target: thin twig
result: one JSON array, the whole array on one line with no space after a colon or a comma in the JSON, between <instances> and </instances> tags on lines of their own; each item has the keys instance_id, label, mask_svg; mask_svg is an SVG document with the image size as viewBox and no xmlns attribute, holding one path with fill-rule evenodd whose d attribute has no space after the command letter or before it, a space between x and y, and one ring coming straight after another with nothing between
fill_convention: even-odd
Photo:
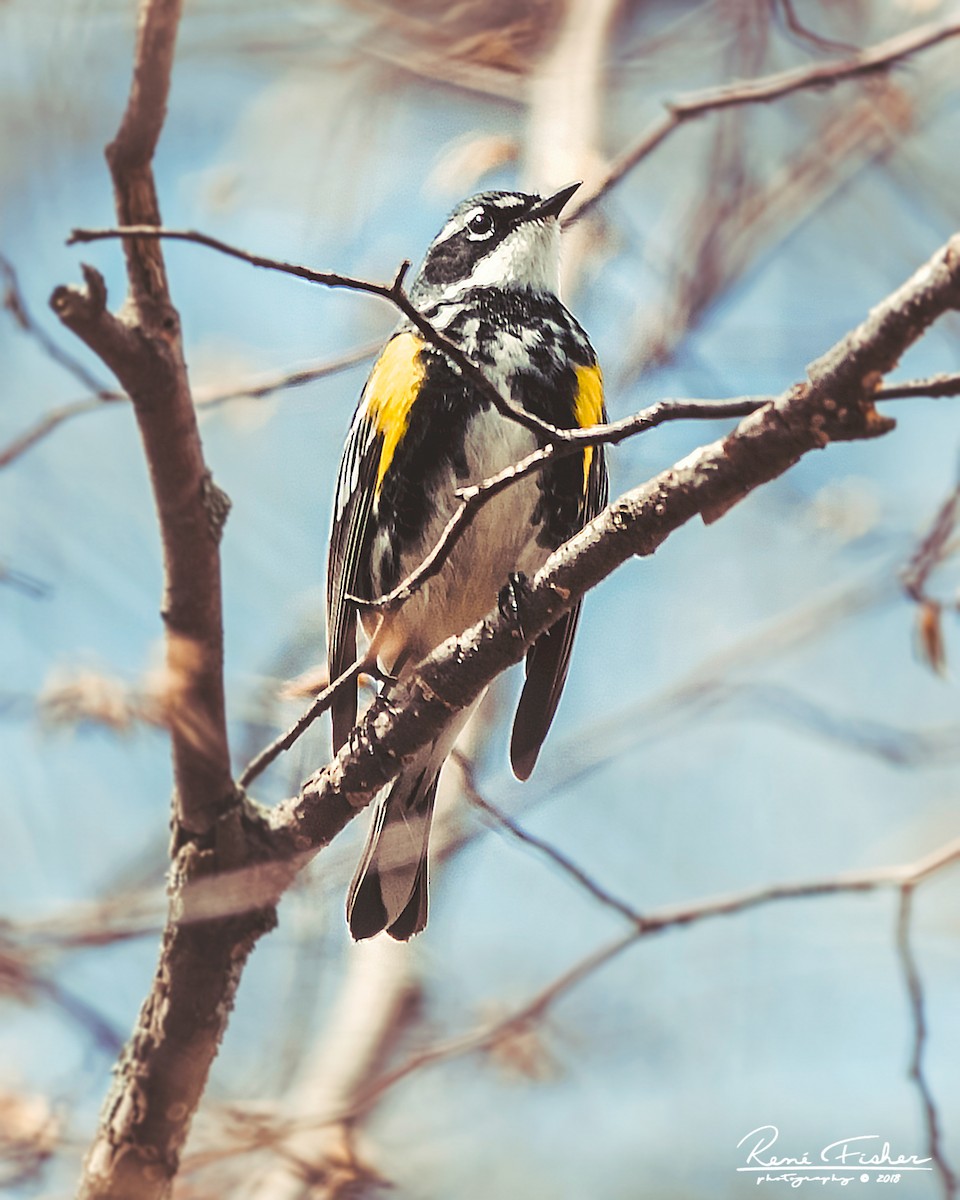
<instances>
[{"instance_id":1,"label":"thin twig","mask_svg":"<svg viewBox=\"0 0 960 1200\"><path fill-rule=\"evenodd\" d=\"M910 934L914 888L913 884L904 884L901 888L896 940L898 954L909 999L914 1035L914 1041L908 1075L916 1086L921 1102L927 1134L927 1148L940 1179L944 1200L951 1200L958 1195L958 1179L945 1157L936 1104L924 1071L923 1061L927 1038L925 1003L922 983L911 944Z\"/></svg>"},{"instance_id":2,"label":"thin twig","mask_svg":"<svg viewBox=\"0 0 960 1200\"><path fill-rule=\"evenodd\" d=\"M302 367L271 374L226 388L194 388L194 403L203 409L212 408L240 399L263 399L280 391L300 387L316 381L345 371L373 357L384 343L382 337L329 359L320 360Z\"/></svg>"},{"instance_id":3,"label":"thin twig","mask_svg":"<svg viewBox=\"0 0 960 1200\"><path fill-rule=\"evenodd\" d=\"M937 375L920 379L888 384L878 389L875 395L875 400L883 400L954 397L960 395L960 373L942 373Z\"/></svg>"},{"instance_id":4,"label":"thin twig","mask_svg":"<svg viewBox=\"0 0 960 1200\"><path fill-rule=\"evenodd\" d=\"M792 0L772 0L774 11L782 7L787 29L800 39L822 50L830 51L847 54L855 54L859 52L859 48L853 44L823 37L803 25L796 13Z\"/></svg>"},{"instance_id":5,"label":"thin twig","mask_svg":"<svg viewBox=\"0 0 960 1200\"><path fill-rule=\"evenodd\" d=\"M44 598L50 594L51 588L49 584L33 576L19 570L0 559L0 585L9 586L34 599Z\"/></svg>"},{"instance_id":6,"label":"thin twig","mask_svg":"<svg viewBox=\"0 0 960 1200\"><path fill-rule=\"evenodd\" d=\"M309 726L325 712L344 689L355 686L357 679L375 663L379 638L376 634L367 648L350 667L319 693L304 712L285 733L278 737L255 756L243 770L238 779L238 787L245 788L271 764L280 754L292 747Z\"/></svg>"},{"instance_id":7,"label":"thin twig","mask_svg":"<svg viewBox=\"0 0 960 1200\"><path fill-rule=\"evenodd\" d=\"M911 864L790 885L778 885L742 892L696 904L669 907L650 913L632 932L585 957L513 1013L489 1026L419 1052L380 1078L360 1100L356 1111L365 1111L387 1091L409 1075L426 1066L491 1046L504 1036L526 1026L543 1015L562 995L624 951L644 938L670 929L685 928L705 920L738 914L766 904L832 894L870 892L890 887L909 889L942 870L960 861L960 841L958 837L930 855Z\"/></svg>"},{"instance_id":8,"label":"thin twig","mask_svg":"<svg viewBox=\"0 0 960 1200\"><path fill-rule=\"evenodd\" d=\"M259 268L274 270L323 286L351 290L376 296L393 304L423 335L428 342L448 356L466 378L504 415L548 440L558 440L563 431L510 402L487 377L479 366L454 342L439 331L412 303L403 288L403 281L410 265L408 261L402 264L391 284L381 284L338 273L318 271L305 266L254 254L199 231L167 229L159 226L125 225L107 229L74 229L68 239L68 245L106 239L121 238L128 242L140 239L155 240L161 239L185 241L205 246Z\"/></svg>"},{"instance_id":9,"label":"thin twig","mask_svg":"<svg viewBox=\"0 0 960 1200\"><path fill-rule=\"evenodd\" d=\"M909 598L919 604L930 603L932 598L928 594L926 588L929 577L947 556L960 514L960 482L958 482L943 501L934 518L927 533L922 539L901 574L904 589Z\"/></svg>"},{"instance_id":10,"label":"thin twig","mask_svg":"<svg viewBox=\"0 0 960 1200\"><path fill-rule=\"evenodd\" d=\"M0 450L0 469L6 468L54 430L71 418L101 409L108 404L128 399L125 394L104 392L96 396L67 403L49 411Z\"/></svg>"},{"instance_id":11,"label":"thin twig","mask_svg":"<svg viewBox=\"0 0 960 1200\"><path fill-rule=\"evenodd\" d=\"M400 1082L423 1069L471 1053L492 1048L507 1037L526 1031L568 992L633 945L655 934L688 927L719 917L733 916L770 904L837 894L865 894L896 887L901 893L915 889L925 881L960 862L960 838L949 841L922 858L909 863L792 884L781 884L752 889L688 904L669 906L648 913L630 932L582 958L512 1012L477 1029L417 1051L373 1082L355 1101L353 1107L315 1113L300 1120L285 1118L282 1127L261 1120L245 1144L224 1153L253 1150L287 1135L346 1121L367 1112ZM192 1168L225 1156L222 1152L191 1159Z\"/></svg>"},{"instance_id":12,"label":"thin twig","mask_svg":"<svg viewBox=\"0 0 960 1200\"><path fill-rule=\"evenodd\" d=\"M388 593L372 599L350 596L351 602L366 610L390 613L403 604L442 568L453 548L481 508L495 496L521 480L542 469L553 460L573 454L588 446L616 443L668 421L688 419L715 420L748 416L774 400L773 396L743 397L725 401L693 400L668 400L660 401L629 417L611 423L560 431L563 436L477 484L458 489L456 493L459 503L433 548L410 574Z\"/></svg>"},{"instance_id":13,"label":"thin twig","mask_svg":"<svg viewBox=\"0 0 960 1200\"><path fill-rule=\"evenodd\" d=\"M960 34L960 21L928 23L897 35L840 60L791 69L739 83L684 94L665 104L667 112L651 124L635 143L615 159L601 180L577 198L563 222L565 226L582 217L617 183L684 123L707 113L741 105L769 102L801 90L831 86L845 80L882 71L912 55Z\"/></svg>"},{"instance_id":14,"label":"thin twig","mask_svg":"<svg viewBox=\"0 0 960 1200\"><path fill-rule=\"evenodd\" d=\"M478 1051L491 1048L508 1036L523 1031L538 1020L569 991L636 943L641 934L634 932L619 938L580 960L512 1013L477 1030L417 1052L395 1068L386 1072L359 1096L349 1114L341 1114L340 1118L357 1116L367 1111L387 1092L404 1079L425 1067Z\"/></svg>"},{"instance_id":15,"label":"thin twig","mask_svg":"<svg viewBox=\"0 0 960 1200\"><path fill-rule=\"evenodd\" d=\"M594 880L568 857L549 843L528 832L500 808L484 797L477 787L473 763L469 758L455 749L452 756L460 766L463 778L462 786L464 795L470 803L490 817L520 842L534 849L556 865L584 890L600 903L615 910L636 926L642 927L646 921L639 912L613 895Z\"/></svg>"},{"instance_id":16,"label":"thin twig","mask_svg":"<svg viewBox=\"0 0 960 1200\"><path fill-rule=\"evenodd\" d=\"M379 612L394 612L441 570L455 546L482 507L497 495L521 480L541 470L550 462L576 452L582 447L617 443L667 422L679 420L718 420L745 417L774 402L775 396L741 396L726 400L683 399L659 401L631 416L610 423L561 431L563 436L477 484L458 489L456 494L459 502L433 547L412 572L389 592L372 599L351 596L350 600L362 609ZM878 401L933 395L943 396L960 394L960 377L938 376L878 389L873 396Z\"/></svg>"},{"instance_id":17,"label":"thin twig","mask_svg":"<svg viewBox=\"0 0 960 1200\"><path fill-rule=\"evenodd\" d=\"M196 388L193 393L194 403L201 408L213 408L241 399L262 399L283 390L299 387L347 370L373 356L383 343L381 338L335 357L295 369L273 374L226 388ZM104 389L92 396L67 403L49 411L0 450L0 470L8 466L61 425L74 417L98 410L105 405L130 400L126 393Z\"/></svg>"},{"instance_id":18,"label":"thin twig","mask_svg":"<svg viewBox=\"0 0 960 1200\"><path fill-rule=\"evenodd\" d=\"M960 482L957 482L943 501L926 533L915 548L908 563L901 569L900 578L905 594L916 606L916 645L919 652L933 671L940 675L945 674L947 662L942 616L945 607L960 608L960 601L947 602L932 594L928 586L932 575L957 551L956 531L960 513Z\"/></svg>"},{"instance_id":19,"label":"thin twig","mask_svg":"<svg viewBox=\"0 0 960 1200\"><path fill-rule=\"evenodd\" d=\"M79 360L61 347L43 328L35 319L27 306L14 265L5 255L0 254L0 272L5 282L2 306L7 309L20 329L35 340L47 356L75 378L100 399L113 398L114 393Z\"/></svg>"}]
</instances>

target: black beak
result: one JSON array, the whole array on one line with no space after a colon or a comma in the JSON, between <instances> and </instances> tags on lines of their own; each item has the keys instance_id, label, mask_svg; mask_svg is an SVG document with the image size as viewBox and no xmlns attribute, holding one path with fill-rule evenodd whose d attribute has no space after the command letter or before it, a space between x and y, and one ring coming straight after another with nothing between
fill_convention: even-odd
<instances>
[{"instance_id":1,"label":"black beak","mask_svg":"<svg viewBox=\"0 0 960 1200\"><path fill-rule=\"evenodd\" d=\"M567 202L582 184L582 181L577 181L565 186L549 197L541 199L526 213L524 220L531 220L558 217Z\"/></svg>"}]
</instances>

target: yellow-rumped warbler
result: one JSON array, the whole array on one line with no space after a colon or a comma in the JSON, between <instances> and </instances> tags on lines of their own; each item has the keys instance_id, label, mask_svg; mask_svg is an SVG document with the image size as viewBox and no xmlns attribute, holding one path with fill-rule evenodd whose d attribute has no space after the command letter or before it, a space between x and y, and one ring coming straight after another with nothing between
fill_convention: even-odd
<instances>
[{"instance_id":1,"label":"yellow-rumped warbler","mask_svg":"<svg viewBox=\"0 0 960 1200\"><path fill-rule=\"evenodd\" d=\"M330 680L349 667L357 655L357 607L349 597L374 598L396 587L434 547L457 504L455 489L481 481L532 452L543 439L498 410L462 374L456 365L404 319L386 344L367 381L348 434L338 478L327 578L327 637ZM507 399L557 427L583 427L605 420L600 367L586 334L558 298L561 209L579 185L573 184L546 198L517 192L488 191L461 202L430 246L410 291L410 299L431 324L463 349ZM401 677L449 636L466 630L492 608L509 577L539 571L549 554L591 520L606 502L607 482L602 447L559 458L493 498L477 513L438 573L385 621L378 659L385 674ZM384 930L403 941L426 926L428 835L440 769L473 709L459 714L440 739L405 762L393 784L378 798L364 852L350 889L346 907L351 935L360 940ZM529 777L558 705L579 613L578 605L538 639L527 655L526 678L513 727L510 760L519 779ZM357 691L351 688L332 708L334 749L340 749L357 717ZM376 618L360 612L364 629L371 635Z\"/></svg>"}]
</instances>

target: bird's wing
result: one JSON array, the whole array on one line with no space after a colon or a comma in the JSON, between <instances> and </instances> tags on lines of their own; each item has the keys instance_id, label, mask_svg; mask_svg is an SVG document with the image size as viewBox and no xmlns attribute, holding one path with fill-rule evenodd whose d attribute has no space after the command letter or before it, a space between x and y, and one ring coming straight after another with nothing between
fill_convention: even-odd
<instances>
[{"instance_id":1,"label":"bird's wing","mask_svg":"<svg viewBox=\"0 0 960 1200\"><path fill-rule=\"evenodd\" d=\"M373 501L379 449L375 426L365 416L362 400L347 437L337 481L334 516L329 545L327 573L327 626L328 674L331 683L355 661L357 653L357 607L347 598L361 592L368 539L367 534ZM357 706L357 687L349 687L340 693L331 706L334 751L339 750L356 720Z\"/></svg>"},{"instance_id":2,"label":"bird's wing","mask_svg":"<svg viewBox=\"0 0 960 1200\"><path fill-rule=\"evenodd\" d=\"M339 470L327 568L327 624L328 670L331 683L355 662L357 651L357 606L349 600L350 595L368 598L370 568L369 557L373 526L371 517L383 478L406 428L410 409L417 395L425 371L419 355L423 345L420 337L403 330L388 341L371 372L349 431ZM355 687L345 689L331 705L334 751L339 750L356 720L357 696Z\"/></svg>"},{"instance_id":3,"label":"bird's wing","mask_svg":"<svg viewBox=\"0 0 960 1200\"><path fill-rule=\"evenodd\" d=\"M528 652L526 663L526 677L514 721L510 749L511 763L516 776L523 781L532 773L541 747L554 717L566 679L573 642L581 607L579 603L537 639ZM579 525L580 529L594 518L608 501L608 480L602 448L596 447L584 451L584 486ZM575 414L580 428L606 421L603 403L602 378L598 366L578 369L578 392L575 404Z\"/></svg>"}]
</instances>

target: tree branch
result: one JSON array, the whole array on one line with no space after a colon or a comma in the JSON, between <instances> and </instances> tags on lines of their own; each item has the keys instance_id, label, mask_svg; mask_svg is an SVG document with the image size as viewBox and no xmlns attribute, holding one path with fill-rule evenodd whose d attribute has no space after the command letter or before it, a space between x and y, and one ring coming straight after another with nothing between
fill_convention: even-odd
<instances>
[{"instance_id":1,"label":"tree branch","mask_svg":"<svg viewBox=\"0 0 960 1200\"><path fill-rule=\"evenodd\" d=\"M128 282L127 303L118 316L109 312L103 279L87 266L85 289L59 287L50 300L61 321L89 345L114 372L133 404L150 473L160 527L165 573L164 617L168 672L180 682L180 700L193 728L203 730L203 739L172 733L176 825L187 835L207 835L233 801L223 693L222 616L219 541L229 502L212 481L204 459L183 354L178 315L170 299L160 243L146 239L125 240ZM141 10L133 80L128 105L116 139L107 149L118 215L123 222L156 224L160 219L150 161L163 119L182 0L145 0Z\"/></svg>"},{"instance_id":2,"label":"tree branch","mask_svg":"<svg viewBox=\"0 0 960 1200\"><path fill-rule=\"evenodd\" d=\"M920 1097L927 1133L928 1153L939 1176L944 1200L950 1200L957 1195L960 1181L945 1157L936 1105L923 1068L923 1062L927 1033L924 993L910 939L914 885L908 882L901 887L896 939L898 955L908 995L914 1032L914 1038L909 1073Z\"/></svg>"},{"instance_id":3,"label":"tree branch","mask_svg":"<svg viewBox=\"0 0 960 1200\"><path fill-rule=\"evenodd\" d=\"M348 668L317 695L305 711L289 729L257 754L245 768L238 779L238 787L245 788L269 766L281 753L290 748L316 719L329 709L338 694L346 688L355 687L360 674L375 670L380 643L379 626L366 650Z\"/></svg>"},{"instance_id":4,"label":"tree branch","mask_svg":"<svg viewBox=\"0 0 960 1200\"><path fill-rule=\"evenodd\" d=\"M38 344L46 356L56 363L75 378L98 398L103 399L110 395L102 382L78 359L64 350L55 340L51 338L33 316L26 303L14 264L0 253L0 274L4 279L3 307L8 310L18 327Z\"/></svg>"},{"instance_id":5,"label":"tree branch","mask_svg":"<svg viewBox=\"0 0 960 1200\"><path fill-rule=\"evenodd\" d=\"M954 839L923 859L911 864L825 879L749 890L693 904L668 907L649 914L635 929L582 959L514 1012L478 1030L418 1052L374 1082L358 1102L356 1111L366 1111L394 1086L426 1066L491 1047L504 1038L540 1019L550 1007L568 991L611 961L625 950L645 938L671 929L686 928L705 920L734 915L773 903L836 894L867 893L894 887L905 896L926 879L960 862L960 839ZM342 1120L346 1114L329 1114L326 1120Z\"/></svg>"},{"instance_id":6,"label":"tree branch","mask_svg":"<svg viewBox=\"0 0 960 1200\"><path fill-rule=\"evenodd\" d=\"M511 1012L463 1034L416 1051L399 1064L385 1071L357 1096L351 1107L316 1111L302 1121L284 1121L280 1128L261 1121L254 1136L237 1149L252 1150L290 1136L345 1122L371 1111L384 1095L407 1078L428 1067L472 1053L492 1049L510 1037L530 1031L562 997L622 953L650 936L686 928L718 918L735 916L768 905L832 895L867 894L896 888L903 898L927 880L960 863L960 839L952 839L924 857L905 864L840 874L832 877L752 888L687 904L664 906L637 919L631 909L624 915L636 926L630 931L583 957ZM911 959L914 983L909 984L912 998L920 984ZM902 907L897 942L902 947L904 925Z\"/></svg>"},{"instance_id":7,"label":"tree branch","mask_svg":"<svg viewBox=\"0 0 960 1200\"><path fill-rule=\"evenodd\" d=\"M600 885L566 855L544 840L530 833L504 811L484 797L477 787L472 763L455 749L454 754L463 772L465 796L472 805L488 816L499 826L505 829L518 841L532 848L558 867L580 887L600 903L612 909L639 927L644 923L644 918L639 912Z\"/></svg>"},{"instance_id":8,"label":"tree branch","mask_svg":"<svg viewBox=\"0 0 960 1200\"><path fill-rule=\"evenodd\" d=\"M214 408L241 399L261 399L283 390L299 387L346 370L374 356L383 342L379 340L358 347L350 352L293 369L253 378L247 382L219 388L211 387L193 388L193 402L199 408ZM61 425L74 417L98 410L105 405L130 400L124 392L102 388L91 396L72 401L50 410L0 450L0 469L7 467Z\"/></svg>"},{"instance_id":9,"label":"tree branch","mask_svg":"<svg viewBox=\"0 0 960 1200\"><path fill-rule=\"evenodd\" d=\"M60 320L100 356L132 400L150 473L163 547L166 667L182 718L171 729L174 782L174 849L170 908L154 985L141 1011L135 1033L122 1053L80 1183L80 1200L153 1200L168 1196L179 1155L230 1010L242 966L256 939L275 922L272 908L253 909L220 921L190 921L187 884L248 863L256 848L243 835L243 818L231 776L225 721L219 541L229 502L212 482L204 459L183 356L178 315L170 298L160 242L130 238L125 242L128 288L126 302L118 315L109 312L103 278L84 267L85 287L57 287L50 301ZM160 217L151 163L164 118L182 0L143 0L140 10L131 91L117 137L107 150L119 223L158 225Z\"/></svg>"},{"instance_id":10,"label":"tree branch","mask_svg":"<svg viewBox=\"0 0 960 1200\"><path fill-rule=\"evenodd\" d=\"M960 395L960 374L941 373L927 378L892 383L878 389L874 396L876 400L887 400L921 398L937 398L954 397Z\"/></svg>"},{"instance_id":11,"label":"tree branch","mask_svg":"<svg viewBox=\"0 0 960 1200\"><path fill-rule=\"evenodd\" d=\"M403 289L403 281L410 264L403 262L392 284L381 284L333 272L317 271L300 264L295 264L255 254L198 231L165 229L158 224L132 223L109 229L74 229L68 239L68 245L122 237L126 246L135 241L180 240L202 245L260 268L278 271L326 287L351 290L377 296L394 305L423 335L426 341L448 356L469 382L488 398L499 412L548 440L561 440L564 432L517 406L490 381L479 366L468 357L459 345L440 332L413 304Z\"/></svg>"},{"instance_id":12,"label":"tree branch","mask_svg":"<svg viewBox=\"0 0 960 1200\"><path fill-rule=\"evenodd\" d=\"M827 87L851 79L885 70L911 56L951 38L960 36L960 21L921 25L839 60L795 68L739 83L688 93L666 103L667 112L651 124L636 142L615 159L602 179L574 201L562 223L566 226L581 218L627 174L684 123L708 113L736 106L770 102L801 90Z\"/></svg>"}]
</instances>

